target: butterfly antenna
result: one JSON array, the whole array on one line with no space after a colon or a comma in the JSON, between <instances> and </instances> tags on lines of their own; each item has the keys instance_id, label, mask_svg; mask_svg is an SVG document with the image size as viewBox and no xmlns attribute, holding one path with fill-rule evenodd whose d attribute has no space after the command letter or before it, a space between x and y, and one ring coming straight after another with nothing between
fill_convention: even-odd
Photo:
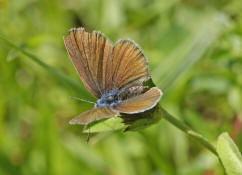
<instances>
[{"instance_id":1,"label":"butterfly antenna","mask_svg":"<svg viewBox=\"0 0 242 175\"><path fill-rule=\"evenodd\" d=\"M71 96L70 97L70 98L81 101L93 104L95 104L95 102L93 102L83 99L77 97Z\"/></svg>"}]
</instances>

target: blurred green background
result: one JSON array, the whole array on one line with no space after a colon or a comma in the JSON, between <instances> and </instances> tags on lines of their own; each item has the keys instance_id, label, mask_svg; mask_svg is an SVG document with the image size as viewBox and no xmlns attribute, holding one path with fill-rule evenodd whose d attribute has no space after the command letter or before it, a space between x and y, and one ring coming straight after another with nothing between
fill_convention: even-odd
<instances>
[{"instance_id":1,"label":"blurred green background","mask_svg":"<svg viewBox=\"0 0 242 175\"><path fill-rule=\"evenodd\" d=\"M121 38L130 38L138 43L142 48L150 63L150 71L156 85L164 91L164 95L161 101L162 106L192 128L206 137L215 144L219 134L225 131L229 133L241 151L242 147L242 11L241 2L236 0L197 0L193 1L189 0L85 0L0 0L0 34L39 57L44 62L66 74L81 83L64 47L63 36L67 34L70 28L83 26L89 31L96 30L101 31L114 42ZM92 99L89 93L83 88L78 92L70 87L65 83L61 83L50 73L27 57L13 49L0 40L0 175L15 175L19 174L28 175L58 174L113 175L218 175L223 174L222 168L214 155L166 121L162 119L158 124L139 132L108 132L92 134L89 144L85 144L86 135L82 133L82 126L71 126L67 123L71 118L84 111L90 109L92 105L70 99L69 95L88 99Z\"/></svg>"}]
</instances>

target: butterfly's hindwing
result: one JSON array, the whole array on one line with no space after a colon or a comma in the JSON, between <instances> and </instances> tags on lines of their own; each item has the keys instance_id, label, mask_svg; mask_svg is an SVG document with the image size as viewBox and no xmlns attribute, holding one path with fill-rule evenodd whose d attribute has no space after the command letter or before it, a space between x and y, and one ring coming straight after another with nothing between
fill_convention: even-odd
<instances>
[{"instance_id":1,"label":"butterfly's hindwing","mask_svg":"<svg viewBox=\"0 0 242 175\"><path fill-rule=\"evenodd\" d=\"M156 87L153 87L146 92L142 94L135 96L123 101L115 106L114 109L120 112L120 113L124 113L131 114L143 112L152 108L158 103L162 95L162 93L160 89Z\"/></svg>"},{"instance_id":2,"label":"butterfly's hindwing","mask_svg":"<svg viewBox=\"0 0 242 175\"><path fill-rule=\"evenodd\" d=\"M85 125L96 120L101 120L101 119L114 117L120 114L119 113L119 112L109 107L97 107L82 113L78 116L72 119L69 123L72 124L83 124Z\"/></svg>"}]
</instances>

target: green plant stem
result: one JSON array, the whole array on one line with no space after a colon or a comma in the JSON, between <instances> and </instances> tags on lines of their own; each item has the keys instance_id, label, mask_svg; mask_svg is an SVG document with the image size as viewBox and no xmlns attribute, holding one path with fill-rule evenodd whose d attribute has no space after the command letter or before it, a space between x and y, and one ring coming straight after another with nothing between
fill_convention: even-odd
<instances>
[{"instance_id":1,"label":"green plant stem","mask_svg":"<svg viewBox=\"0 0 242 175\"><path fill-rule=\"evenodd\" d=\"M225 175L226 174L225 169L219 156L216 150L216 147L207 140L209 139L207 139L200 134L192 130L185 124L178 120L170 114L163 108L162 109L162 117L172 124L174 126L178 128L185 133L191 138L202 144L202 145L214 154L218 159L223 169Z\"/></svg>"},{"instance_id":2,"label":"green plant stem","mask_svg":"<svg viewBox=\"0 0 242 175\"><path fill-rule=\"evenodd\" d=\"M162 117L168 121L176 127L180 129L180 130L184 132L190 137L194 139L200 143L209 150L217 156L218 156L215 146L210 143L207 139L200 134L192 130L186 125L180 121L178 120L170 114L164 109L162 107Z\"/></svg>"}]
</instances>

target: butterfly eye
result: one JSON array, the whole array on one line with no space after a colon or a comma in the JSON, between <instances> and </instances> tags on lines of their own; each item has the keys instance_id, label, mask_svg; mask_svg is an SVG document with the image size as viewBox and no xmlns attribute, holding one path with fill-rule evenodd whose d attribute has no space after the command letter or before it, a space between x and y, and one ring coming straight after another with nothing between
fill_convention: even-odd
<instances>
[{"instance_id":1,"label":"butterfly eye","mask_svg":"<svg viewBox=\"0 0 242 175\"><path fill-rule=\"evenodd\" d=\"M108 96L107 99L108 102L112 102L114 99L114 97L112 96Z\"/></svg>"}]
</instances>

